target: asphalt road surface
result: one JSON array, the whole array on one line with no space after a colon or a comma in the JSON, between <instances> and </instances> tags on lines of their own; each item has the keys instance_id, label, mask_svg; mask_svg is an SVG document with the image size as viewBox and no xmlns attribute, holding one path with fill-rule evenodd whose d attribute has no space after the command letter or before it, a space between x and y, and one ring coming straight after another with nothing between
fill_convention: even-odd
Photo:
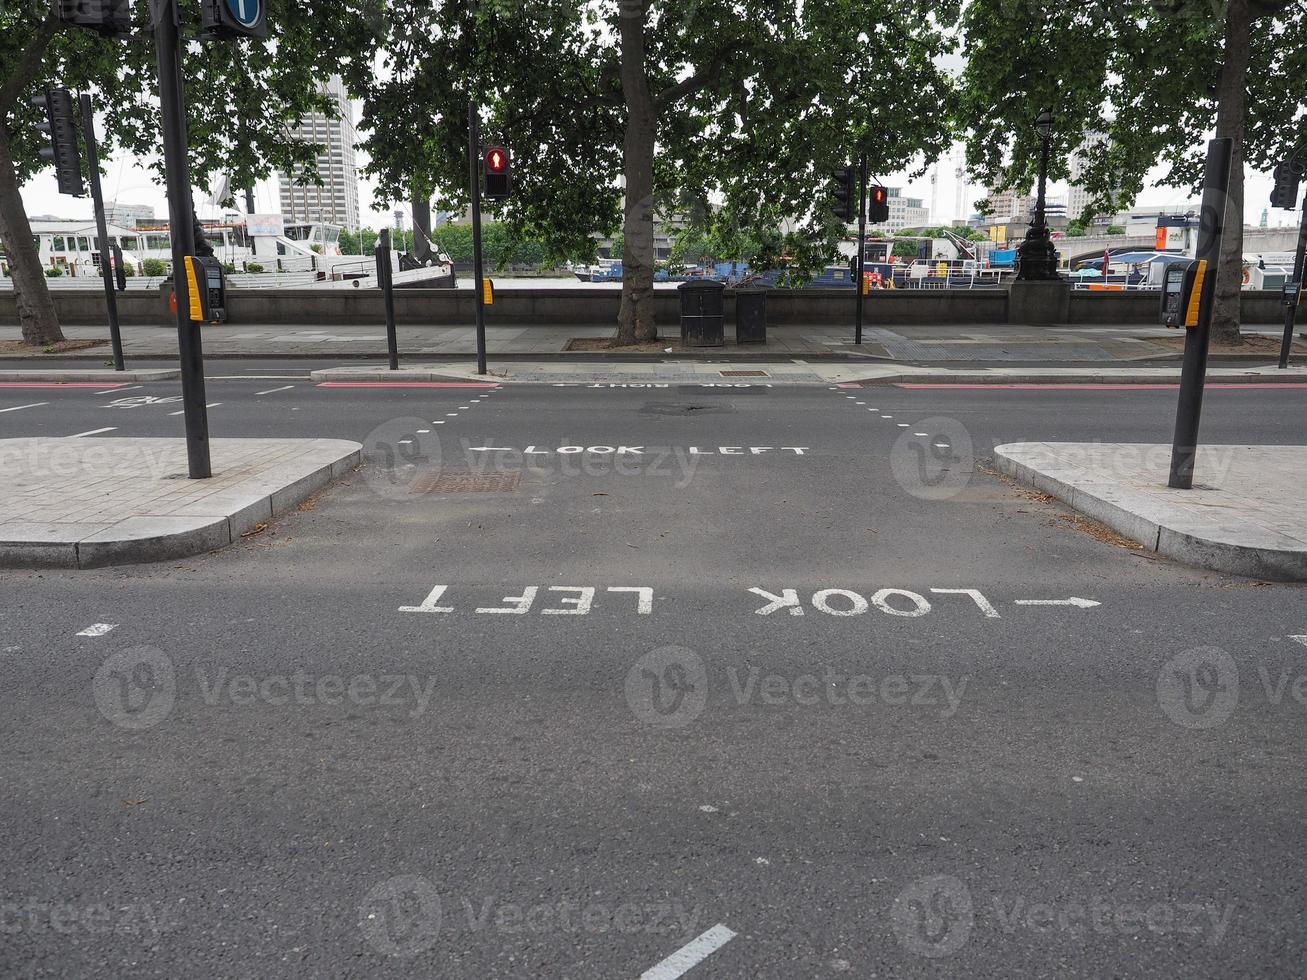
<instances>
[{"instance_id":1,"label":"asphalt road surface","mask_svg":"<svg viewBox=\"0 0 1307 980\"><path fill-rule=\"evenodd\" d=\"M209 381L213 436L334 436L364 443L368 464L293 513L224 552L169 564L74 572L1 572L0 976L490 977L1289 976L1304 959L1304 722L1307 718L1307 591L1186 568L1142 551L992 472L994 445L1024 439L1169 442L1175 389L693 386L325 387L247 363L248 379ZM176 383L94 388L0 387L0 436L180 436ZM1210 389L1202 434L1211 443L1301 443L1307 389Z\"/></svg>"}]
</instances>

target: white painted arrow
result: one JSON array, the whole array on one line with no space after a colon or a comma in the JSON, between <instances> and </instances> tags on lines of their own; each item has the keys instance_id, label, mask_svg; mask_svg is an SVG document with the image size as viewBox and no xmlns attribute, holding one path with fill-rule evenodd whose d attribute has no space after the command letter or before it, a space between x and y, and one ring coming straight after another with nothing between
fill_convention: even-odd
<instances>
[{"instance_id":1,"label":"white painted arrow","mask_svg":"<svg viewBox=\"0 0 1307 980\"><path fill-rule=\"evenodd\" d=\"M1066 599L1020 599L1014 600L1015 604L1021 605L1044 606L1073 606L1081 608L1090 608L1100 606L1100 602L1094 600L1077 597L1071 597Z\"/></svg>"}]
</instances>

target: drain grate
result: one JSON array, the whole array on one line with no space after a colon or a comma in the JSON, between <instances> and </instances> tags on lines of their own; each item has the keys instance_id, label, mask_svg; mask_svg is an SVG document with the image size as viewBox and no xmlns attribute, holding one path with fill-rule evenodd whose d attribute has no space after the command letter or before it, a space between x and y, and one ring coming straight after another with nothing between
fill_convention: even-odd
<instances>
[{"instance_id":1,"label":"drain grate","mask_svg":"<svg viewBox=\"0 0 1307 980\"><path fill-rule=\"evenodd\" d=\"M722 370L718 373L723 377L769 377L768 372L760 370Z\"/></svg>"},{"instance_id":2,"label":"drain grate","mask_svg":"<svg viewBox=\"0 0 1307 980\"><path fill-rule=\"evenodd\" d=\"M441 473L422 476L415 480L410 489L410 494L447 493L492 493L516 491L519 487L520 472L503 472L490 474L468 473Z\"/></svg>"}]
</instances>

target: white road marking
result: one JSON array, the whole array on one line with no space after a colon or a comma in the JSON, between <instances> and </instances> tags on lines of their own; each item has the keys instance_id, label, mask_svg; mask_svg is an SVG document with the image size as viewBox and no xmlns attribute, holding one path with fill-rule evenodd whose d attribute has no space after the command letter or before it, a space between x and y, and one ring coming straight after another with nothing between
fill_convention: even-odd
<instances>
[{"instance_id":1,"label":"white road marking","mask_svg":"<svg viewBox=\"0 0 1307 980\"><path fill-rule=\"evenodd\" d=\"M460 410L465 410L471 407L469 406L471 405L462 405L458 406L459 411Z\"/></svg>"},{"instance_id":2,"label":"white road marking","mask_svg":"<svg viewBox=\"0 0 1307 980\"><path fill-rule=\"evenodd\" d=\"M1288 638L1304 645L1307 646L1307 635L1289 635Z\"/></svg>"},{"instance_id":3,"label":"white road marking","mask_svg":"<svg viewBox=\"0 0 1307 980\"><path fill-rule=\"evenodd\" d=\"M294 387L292 384L259 392L255 395L265 395L290 389Z\"/></svg>"},{"instance_id":4,"label":"white road marking","mask_svg":"<svg viewBox=\"0 0 1307 980\"><path fill-rule=\"evenodd\" d=\"M78 632L76 635L86 637L98 637L106 634L115 628L119 624L96 623Z\"/></svg>"},{"instance_id":5,"label":"white road marking","mask_svg":"<svg viewBox=\"0 0 1307 980\"><path fill-rule=\"evenodd\" d=\"M438 425L445 424L445 420L436 420L431 424Z\"/></svg>"},{"instance_id":6,"label":"white road marking","mask_svg":"<svg viewBox=\"0 0 1307 980\"><path fill-rule=\"evenodd\" d=\"M855 405L861 406L865 405L865 402L861 401L855 401Z\"/></svg>"},{"instance_id":7,"label":"white road marking","mask_svg":"<svg viewBox=\"0 0 1307 980\"><path fill-rule=\"evenodd\" d=\"M1065 599L1015 599L1013 604L1033 606L1074 606L1080 608L1090 608L1100 606L1100 602L1094 600L1077 597L1072 597Z\"/></svg>"},{"instance_id":8,"label":"white road marking","mask_svg":"<svg viewBox=\"0 0 1307 980\"><path fill-rule=\"evenodd\" d=\"M896 423L897 427L902 427L907 428L909 424L905 423Z\"/></svg>"},{"instance_id":9,"label":"white road marking","mask_svg":"<svg viewBox=\"0 0 1307 980\"><path fill-rule=\"evenodd\" d=\"M426 434L430 433L431 429L419 429L415 431L418 434Z\"/></svg>"},{"instance_id":10,"label":"white road marking","mask_svg":"<svg viewBox=\"0 0 1307 980\"><path fill-rule=\"evenodd\" d=\"M204 407L208 408L217 407L224 403L209 403Z\"/></svg>"},{"instance_id":11,"label":"white road marking","mask_svg":"<svg viewBox=\"0 0 1307 980\"><path fill-rule=\"evenodd\" d=\"M887 414L883 414L882 413L881 418L886 419L891 419L894 417L891 415Z\"/></svg>"},{"instance_id":12,"label":"white road marking","mask_svg":"<svg viewBox=\"0 0 1307 980\"><path fill-rule=\"evenodd\" d=\"M119 386L103 391L93 393L99 395L134 390L141 388L141 385L132 385L130 386Z\"/></svg>"},{"instance_id":13,"label":"white road marking","mask_svg":"<svg viewBox=\"0 0 1307 980\"><path fill-rule=\"evenodd\" d=\"M923 437L928 437L929 434L925 432L913 432L914 436Z\"/></svg>"},{"instance_id":14,"label":"white road marking","mask_svg":"<svg viewBox=\"0 0 1307 980\"><path fill-rule=\"evenodd\" d=\"M40 403L33 403L25 405L15 406L8 408L0 409L0 413L10 412L48 405L49 403L44 402Z\"/></svg>"},{"instance_id":15,"label":"white road marking","mask_svg":"<svg viewBox=\"0 0 1307 980\"><path fill-rule=\"evenodd\" d=\"M676 980L738 935L723 924L717 924L640 975L639 980Z\"/></svg>"},{"instance_id":16,"label":"white road marking","mask_svg":"<svg viewBox=\"0 0 1307 980\"><path fill-rule=\"evenodd\" d=\"M454 412L456 413L446 413L446 418L456 417L458 413Z\"/></svg>"},{"instance_id":17,"label":"white road marking","mask_svg":"<svg viewBox=\"0 0 1307 980\"><path fill-rule=\"evenodd\" d=\"M974 589L952 589L930 588L931 593L945 595L952 594L965 595L970 597L987 618L1001 618L999 613L982 593Z\"/></svg>"},{"instance_id":18,"label":"white road marking","mask_svg":"<svg viewBox=\"0 0 1307 980\"><path fill-rule=\"evenodd\" d=\"M398 611L403 612L436 613L453 612L452 607L439 607L437 604L449 586L437 584L419 606L399 606Z\"/></svg>"},{"instance_id":19,"label":"white road marking","mask_svg":"<svg viewBox=\"0 0 1307 980\"><path fill-rule=\"evenodd\" d=\"M94 435L111 431L115 431L117 427L103 427L71 435L65 438L76 438Z\"/></svg>"}]
</instances>

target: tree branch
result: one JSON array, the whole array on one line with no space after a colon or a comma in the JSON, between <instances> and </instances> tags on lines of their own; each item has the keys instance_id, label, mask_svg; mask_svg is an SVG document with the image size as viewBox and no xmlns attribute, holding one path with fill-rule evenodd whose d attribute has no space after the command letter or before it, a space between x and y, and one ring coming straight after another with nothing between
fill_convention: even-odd
<instances>
[{"instance_id":1,"label":"tree branch","mask_svg":"<svg viewBox=\"0 0 1307 980\"><path fill-rule=\"evenodd\" d=\"M51 4L50 10L46 18L38 28L35 35L24 50L18 61L0 87L0 125L5 125L11 106L15 103L25 87L35 78L46 49L51 39L60 27L56 4Z\"/></svg>"},{"instance_id":2,"label":"tree branch","mask_svg":"<svg viewBox=\"0 0 1307 980\"><path fill-rule=\"evenodd\" d=\"M654 101L659 108L663 108L681 99L702 89L719 74L726 61L742 47L742 42L735 41L720 49L705 66L685 79L670 86L655 96Z\"/></svg>"}]
</instances>

